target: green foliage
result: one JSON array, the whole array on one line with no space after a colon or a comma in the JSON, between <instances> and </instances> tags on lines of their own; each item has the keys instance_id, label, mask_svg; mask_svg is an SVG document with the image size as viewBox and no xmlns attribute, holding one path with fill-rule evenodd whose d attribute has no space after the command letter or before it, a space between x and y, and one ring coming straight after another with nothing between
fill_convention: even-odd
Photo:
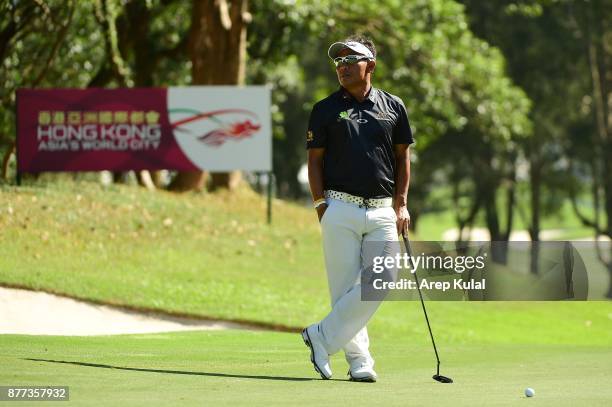
<instances>
[{"instance_id":1,"label":"green foliage","mask_svg":"<svg viewBox=\"0 0 612 407\"><path fill-rule=\"evenodd\" d=\"M119 36L119 45L121 52L132 72L135 86L184 86L191 84L191 63L187 50L187 42L191 21L191 2L181 1L170 2L159 0L152 1L138 0L133 0L129 2L121 2L122 8L117 17L117 28Z\"/></svg>"},{"instance_id":2,"label":"green foliage","mask_svg":"<svg viewBox=\"0 0 612 407\"><path fill-rule=\"evenodd\" d=\"M591 77L587 52L586 35L593 27L610 26L609 6L606 12L601 1L589 2L569 0L506 0L499 2L484 2L476 0L463 0L468 12L471 27L476 34L500 48L506 57L509 74L516 83L523 88L533 102L530 117L533 124L533 137L521 141L519 147L530 167L529 177L541 197L537 203L532 201L532 211L539 209L545 214L553 214L562 208L560 204L570 189L590 189L589 184L601 178L601 149L596 142ZM532 200L533 194L521 194L521 199ZM539 229L537 217L530 226ZM573 162L574 175L567 163Z\"/></svg>"},{"instance_id":3,"label":"green foliage","mask_svg":"<svg viewBox=\"0 0 612 407\"><path fill-rule=\"evenodd\" d=\"M374 4L370 2L355 3L349 13L361 16L351 27L358 26L375 38L381 51L375 76L376 83L402 97L409 108L419 144L418 149L426 148L429 143L449 130L460 131L470 122L477 129L484 141L499 139L507 141L513 136L524 136L529 134L530 124L526 116L530 104L522 91L514 86L505 75L503 58L499 52L472 35L468 28L462 6L453 1L440 1L386 2Z\"/></svg>"},{"instance_id":4,"label":"green foliage","mask_svg":"<svg viewBox=\"0 0 612 407\"><path fill-rule=\"evenodd\" d=\"M0 20L0 31L6 40L0 49L3 62L0 69L0 154L14 138L15 126L14 108L15 104L15 90L24 87L47 87L82 88L90 86L116 86L124 81L128 85L139 84L143 86L181 85L190 83L190 65L184 50L184 39L190 23L190 5L184 2L144 1L139 0L124 2L115 0L59 1L43 2L7 2L2 4L2 11L8 18ZM145 28L144 35L139 35L141 28ZM117 68L114 73L111 64Z\"/></svg>"},{"instance_id":5,"label":"green foliage","mask_svg":"<svg viewBox=\"0 0 612 407\"><path fill-rule=\"evenodd\" d=\"M94 8L91 1L57 1L43 2L5 2L2 7L3 18L0 22L0 31L5 34L0 56L3 61L0 67L0 154L14 138L15 126L15 90L24 87L85 87L104 57L101 34L93 15Z\"/></svg>"},{"instance_id":6,"label":"green foliage","mask_svg":"<svg viewBox=\"0 0 612 407\"><path fill-rule=\"evenodd\" d=\"M310 89L298 103L311 103L318 97L337 86L335 77L324 53L330 42L356 31L372 35L381 50L376 80L378 85L389 89L407 101L422 147L449 128L460 129L470 120L476 120L484 136L509 138L511 134L527 134L529 128L523 117L527 104L522 96L504 77L502 57L483 42L475 39L469 32L461 6L450 0L399 2L395 1L373 2L358 1L342 6L330 1L306 1L288 2L280 1L255 1L252 5L254 19L249 28L249 77L253 83L270 82L278 91L277 103L287 99L283 94L297 92L304 88L302 76ZM190 7L184 2L135 1L124 3L113 1L104 2L106 9L102 10L99 2L48 2L48 10L31 23L32 31L11 45L2 73L2 84L8 95L2 99L9 104L14 103L14 88L31 85L35 69L41 67L41 58L56 39L61 41L60 48L40 86L58 86L82 87L87 85L110 53L121 74L131 81L138 68L137 51L144 47L149 48L150 63L160 68L155 71L153 84L175 84L188 83L189 65L186 54L177 54L180 59L162 58L158 66L159 55L178 46L183 41L190 24ZM137 26L143 21L149 30L139 39L130 24ZM104 33L94 16L111 21L109 33ZM69 25L65 38L57 38L62 23ZM110 50L104 50L104 35L108 35ZM12 120L6 119L2 121L7 129ZM65 18L70 13L74 13L72 20Z\"/></svg>"},{"instance_id":7,"label":"green foliage","mask_svg":"<svg viewBox=\"0 0 612 407\"><path fill-rule=\"evenodd\" d=\"M255 0L250 3L252 21L248 28L247 84L268 84L273 91L274 166L281 196L300 197L304 192L295 177L305 159L304 138L311 105L337 88L335 72L325 53L330 43L354 33L370 35L378 47L379 55L373 83L403 98L408 108L418 145L413 149L416 170L411 188L411 206L425 210L434 203L427 198L438 181L450 185L459 180L463 206L469 208L476 185L461 181L486 172L496 183L504 185L517 160L532 160L535 151L543 162L559 161L563 152L555 147L573 148L577 144L567 138L567 123L591 119L593 112L584 91L590 84L584 58L575 58L580 52L579 29L588 15L570 10L579 9L579 1L518 1L488 2L440 0L398 0L338 2L306 0ZM24 31L3 44L3 63L0 67L0 151L14 138L14 89L24 86L64 87L117 86L123 82L137 86L182 86L191 83L191 66L186 42L191 23L191 2L154 0L7 2L1 4L9 19L0 21L2 33L12 23L26 22ZM552 165L543 167L552 196L557 196L564 184L557 182L562 172ZM45 63L53 53L48 69Z\"/></svg>"},{"instance_id":8,"label":"green foliage","mask_svg":"<svg viewBox=\"0 0 612 407\"><path fill-rule=\"evenodd\" d=\"M461 4L449 0L400 2L388 0L379 2L359 1L344 4L328 1L298 1L293 4L284 1L258 2L253 6L255 18L250 30L249 56L261 58L250 67L257 82L269 82L276 92L278 101L293 99L294 103L282 106L284 126L277 125L276 138L290 142L277 142L275 153L305 162L304 140L305 126L310 108L315 101L326 96L339 86L333 68L325 52L331 43L354 33L370 35L380 51L373 83L403 98L411 115L411 122L417 138L417 152L422 153L438 138L451 131L458 135L469 125L478 140L493 145L502 152L514 146L514 140L524 138L531 133L531 122L527 116L530 104L524 93L512 84L506 75L504 60L501 53L470 33ZM293 77L304 78L306 88L297 81L291 86L279 86L274 67L294 62L303 74L294 74L296 66L291 65ZM282 181L289 183L298 171L282 172L282 162L274 166ZM268 17L272 13L279 17L271 22ZM292 112L292 119L286 116L285 112Z\"/></svg>"}]
</instances>

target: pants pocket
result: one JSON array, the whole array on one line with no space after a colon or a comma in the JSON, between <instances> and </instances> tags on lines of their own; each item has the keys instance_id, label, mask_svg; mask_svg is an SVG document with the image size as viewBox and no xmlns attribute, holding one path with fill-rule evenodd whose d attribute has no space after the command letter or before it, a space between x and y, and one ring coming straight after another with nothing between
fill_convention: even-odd
<instances>
[{"instance_id":1,"label":"pants pocket","mask_svg":"<svg viewBox=\"0 0 612 407\"><path fill-rule=\"evenodd\" d=\"M331 208L332 208L332 203L331 205L332 199L328 200L328 204L327 208L324 213L320 221L320 222L321 227L323 225L325 220L329 217Z\"/></svg>"}]
</instances>

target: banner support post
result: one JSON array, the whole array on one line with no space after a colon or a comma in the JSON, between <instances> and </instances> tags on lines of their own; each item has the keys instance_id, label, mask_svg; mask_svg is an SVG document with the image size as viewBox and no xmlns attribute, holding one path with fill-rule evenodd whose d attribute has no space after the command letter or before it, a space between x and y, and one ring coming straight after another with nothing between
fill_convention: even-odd
<instances>
[{"instance_id":1,"label":"banner support post","mask_svg":"<svg viewBox=\"0 0 612 407\"><path fill-rule=\"evenodd\" d=\"M19 168L19 116L18 112L19 100L19 89L16 93L15 110L15 148L16 174L15 178L16 184L19 188L21 185L22 177Z\"/></svg>"},{"instance_id":2,"label":"banner support post","mask_svg":"<svg viewBox=\"0 0 612 407\"><path fill-rule=\"evenodd\" d=\"M270 171L266 174L268 175L267 192L267 223L269 226L272 222L272 203L273 181L274 175L272 171Z\"/></svg>"}]
</instances>

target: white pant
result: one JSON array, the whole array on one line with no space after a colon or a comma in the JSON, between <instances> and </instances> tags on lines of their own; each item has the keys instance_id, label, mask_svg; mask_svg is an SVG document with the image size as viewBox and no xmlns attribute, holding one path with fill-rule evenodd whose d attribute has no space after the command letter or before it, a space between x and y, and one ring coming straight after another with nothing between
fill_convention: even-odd
<instances>
[{"instance_id":1,"label":"white pant","mask_svg":"<svg viewBox=\"0 0 612 407\"><path fill-rule=\"evenodd\" d=\"M397 243L396 215L392 207L365 209L356 205L333 199L328 199L328 207L321 221L324 254L332 306L332 310L320 323L324 344L329 354L334 354L343 348L348 362L358 361L373 364L369 351L369 341L366 324L380 305L380 301L361 301L361 269L372 264L372 257L382 255L381 250L388 251L382 248L381 243L386 242Z\"/></svg>"}]
</instances>

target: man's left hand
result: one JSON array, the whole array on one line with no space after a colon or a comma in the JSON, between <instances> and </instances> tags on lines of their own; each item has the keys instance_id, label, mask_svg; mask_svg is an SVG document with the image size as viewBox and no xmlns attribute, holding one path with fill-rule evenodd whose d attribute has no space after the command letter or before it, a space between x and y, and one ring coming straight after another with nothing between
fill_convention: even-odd
<instances>
[{"instance_id":1,"label":"man's left hand","mask_svg":"<svg viewBox=\"0 0 612 407\"><path fill-rule=\"evenodd\" d=\"M403 233L407 232L410 221L410 216L408 211L406 205L400 205L393 207L396 213L397 219L396 223L398 234L402 235Z\"/></svg>"}]
</instances>

